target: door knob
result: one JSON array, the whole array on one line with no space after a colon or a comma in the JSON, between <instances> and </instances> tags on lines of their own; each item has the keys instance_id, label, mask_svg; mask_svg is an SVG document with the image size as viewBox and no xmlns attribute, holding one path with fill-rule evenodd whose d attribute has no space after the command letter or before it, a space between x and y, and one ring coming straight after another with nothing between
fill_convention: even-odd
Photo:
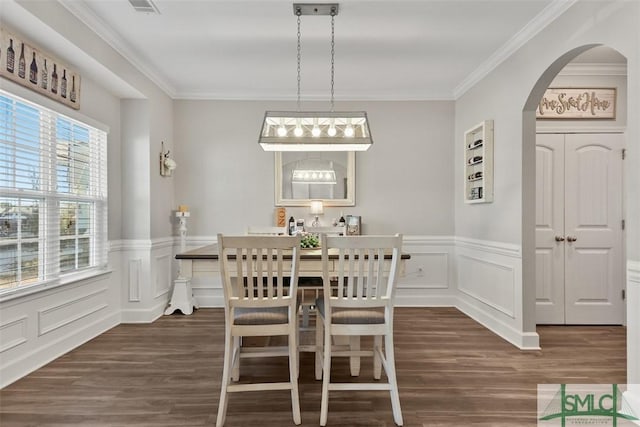
<instances>
[{"instance_id":1,"label":"door knob","mask_svg":"<svg viewBox=\"0 0 640 427\"><path fill-rule=\"evenodd\" d=\"M555 236L555 241L558 242L562 242L566 239L562 236Z\"/></svg>"},{"instance_id":2,"label":"door knob","mask_svg":"<svg viewBox=\"0 0 640 427\"><path fill-rule=\"evenodd\" d=\"M573 236L567 236L566 240L569 242L573 242L577 241L577 238Z\"/></svg>"}]
</instances>

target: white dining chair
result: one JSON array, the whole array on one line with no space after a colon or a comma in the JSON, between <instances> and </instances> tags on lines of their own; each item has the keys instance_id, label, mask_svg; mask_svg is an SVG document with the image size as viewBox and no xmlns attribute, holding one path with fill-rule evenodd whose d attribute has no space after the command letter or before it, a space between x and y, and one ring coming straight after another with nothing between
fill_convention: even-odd
<instances>
[{"instance_id":1,"label":"white dining chair","mask_svg":"<svg viewBox=\"0 0 640 427\"><path fill-rule=\"evenodd\" d=\"M216 426L222 427L225 421L228 401L227 393L247 391L278 390L291 390L293 420L296 425L301 423L298 388L297 289L300 248L300 236L225 236L218 234L219 259L225 304L225 350L221 391ZM253 357L274 357L286 355L289 359L289 382L283 382L236 384L232 382L234 367L239 366L240 358ZM240 345L240 338L249 336L288 336L287 347L244 347ZM284 282L288 278L288 287Z\"/></svg>"},{"instance_id":2,"label":"white dining chair","mask_svg":"<svg viewBox=\"0 0 640 427\"><path fill-rule=\"evenodd\" d=\"M321 403L320 426L326 426L328 415L329 392L336 390L389 390L394 420L399 427L403 424L395 366L393 335L394 289L399 270L402 242L402 236L359 236L333 237L322 235L321 242L323 273L323 296L316 301L318 316L316 330L316 378L321 374L323 380ZM374 365L373 374L375 380L381 379L381 368L384 367L388 382L356 382L336 383L331 381L331 357L357 357L372 356ZM345 336L351 339L362 336L373 336L373 349L364 351L359 348L333 346L333 338ZM331 262L337 274L329 277ZM328 251L335 251L330 260Z\"/></svg>"}]
</instances>

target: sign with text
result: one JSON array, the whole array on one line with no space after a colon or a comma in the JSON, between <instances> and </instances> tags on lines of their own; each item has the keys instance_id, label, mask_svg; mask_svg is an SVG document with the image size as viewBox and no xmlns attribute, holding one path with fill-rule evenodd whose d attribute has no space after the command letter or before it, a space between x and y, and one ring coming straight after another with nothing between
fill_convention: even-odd
<instances>
[{"instance_id":1,"label":"sign with text","mask_svg":"<svg viewBox=\"0 0 640 427\"><path fill-rule=\"evenodd\" d=\"M540 102L536 114L537 119L615 119L616 115L616 88L548 88Z\"/></svg>"},{"instance_id":2,"label":"sign with text","mask_svg":"<svg viewBox=\"0 0 640 427\"><path fill-rule=\"evenodd\" d=\"M65 64L48 54L33 46L17 35L4 28L0 28L0 76L15 82L21 85L75 109L80 109L80 75Z\"/></svg>"},{"instance_id":3,"label":"sign with text","mask_svg":"<svg viewBox=\"0 0 640 427\"><path fill-rule=\"evenodd\" d=\"M624 392L627 387L623 384L538 384L538 403L537 418L539 427L552 426L565 427L571 425L610 426L617 427L637 425L639 420L638 415L627 400Z\"/></svg>"}]
</instances>

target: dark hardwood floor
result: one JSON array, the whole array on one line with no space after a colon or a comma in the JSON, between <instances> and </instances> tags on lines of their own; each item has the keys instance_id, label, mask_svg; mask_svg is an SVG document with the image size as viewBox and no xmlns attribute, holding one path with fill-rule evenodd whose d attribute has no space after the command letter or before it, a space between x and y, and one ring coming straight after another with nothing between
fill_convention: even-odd
<instances>
[{"instance_id":1,"label":"dark hardwood floor","mask_svg":"<svg viewBox=\"0 0 640 427\"><path fill-rule=\"evenodd\" d=\"M174 315L162 317L152 324L128 324L118 326L0 391L0 423L2 427L25 426L198 426L215 424L222 367L223 309L200 309L190 316ZM520 351L453 308L401 308L396 310L395 334L398 381L405 426L534 426L536 422L536 387L538 383L626 383L626 330L622 327L538 327L543 351ZM231 394L225 426L291 426L292 422L289 392L280 391ZM394 426L388 393L377 392L331 392L329 408L329 426ZM313 354L304 352L301 357L300 394L303 426L319 425L321 382L314 381ZM242 373L245 378L280 381L288 376L286 358L267 361L245 361ZM347 359L334 359L333 376L349 379ZM360 381L370 380L372 370L370 360L364 358Z\"/></svg>"}]
</instances>

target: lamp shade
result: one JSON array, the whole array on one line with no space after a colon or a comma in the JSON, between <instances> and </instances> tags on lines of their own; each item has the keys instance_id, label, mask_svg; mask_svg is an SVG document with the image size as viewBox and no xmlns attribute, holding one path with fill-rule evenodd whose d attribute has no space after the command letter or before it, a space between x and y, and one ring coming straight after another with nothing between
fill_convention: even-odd
<instances>
[{"instance_id":1,"label":"lamp shade","mask_svg":"<svg viewBox=\"0 0 640 427\"><path fill-rule=\"evenodd\" d=\"M266 111L259 139L259 143L265 151L363 151L368 149L373 143L368 123L366 112L322 112L300 111L289 112L275 111Z\"/></svg>"},{"instance_id":2,"label":"lamp shade","mask_svg":"<svg viewBox=\"0 0 640 427\"><path fill-rule=\"evenodd\" d=\"M310 203L310 213L314 215L319 215L323 214L323 205L322 201L318 200L312 200Z\"/></svg>"}]
</instances>

